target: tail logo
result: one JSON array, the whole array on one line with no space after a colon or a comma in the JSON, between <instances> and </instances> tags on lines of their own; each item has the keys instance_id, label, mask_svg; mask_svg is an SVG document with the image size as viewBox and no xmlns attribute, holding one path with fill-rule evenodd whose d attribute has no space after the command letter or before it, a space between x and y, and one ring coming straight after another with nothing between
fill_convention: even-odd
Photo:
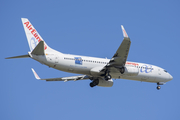
<instances>
[{"instance_id":1,"label":"tail logo","mask_svg":"<svg viewBox=\"0 0 180 120\"><path fill-rule=\"evenodd\" d=\"M27 22L23 23L25 24L27 28L31 33L34 37L31 38L31 42L30 45L31 43L31 48L30 48L32 51L37 44L38 41L38 44L41 40L41 39L38 34L37 32L30 23L28 20ZM48 49L47 48L46 44L45 46L44 44L44 50ZM35 41L35 39L36 39L36 40Z\"/></svg>"},{"instance_id":2,"label":"tail logo","mask_svg":"<svg viewBox=\"0 0 180 120\"><path fill-rule=\"evenodd\" d=\"M37 42L33 36L30 41L30 47L31 51L36 47L37 43Z\"/></svg>"}]
</instances>

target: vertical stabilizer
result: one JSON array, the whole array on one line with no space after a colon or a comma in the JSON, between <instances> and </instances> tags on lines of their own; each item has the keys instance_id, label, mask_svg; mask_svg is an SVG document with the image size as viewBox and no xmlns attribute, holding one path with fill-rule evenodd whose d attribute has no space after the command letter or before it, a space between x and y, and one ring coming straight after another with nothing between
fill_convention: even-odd
<instances>
[{"instance_id":1,"label":"vertical stabilizer","mask_svg":"<svg viewBox=\"0 0 180 120\"><path fill-rule=\"evenodd\" d=\"M21 18L22 20L22 22L25 32L28 42L29 46L31 51L33 51L33 49L37 46L40 41L44 41L38 32L36 30L27 18ZM48 47L46 43L44 42L44 50L48 49Z\"/></svg>"}]
</instances>

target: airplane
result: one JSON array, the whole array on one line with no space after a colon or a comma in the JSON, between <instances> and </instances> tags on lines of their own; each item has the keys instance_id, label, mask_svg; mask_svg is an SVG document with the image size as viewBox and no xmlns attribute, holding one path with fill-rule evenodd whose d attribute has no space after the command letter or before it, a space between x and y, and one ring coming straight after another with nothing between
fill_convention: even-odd
<instances>
[{"instance_id":1,"label":"airplane","mask_svg":"<svg viewBox=\"0 0 180 120\"><path fill-rule=\"evenodd\" d=\"M111 59L107 59L102 58L92 57L77 55L65 54L57 51L49 47L27 18L21 18L22 22L28 42L30 50L26 55L15 56L6 58L6 59L19 58L31 58L43 64L55 69L71 73L82 74L82 75L67 77L53 78L41 79L32 67L32 71L34 74L35 78L39 80L54 81L64 81L64 82L68 81L87 80L87 79L91 80L90 87L98 86L105 87L113 87L113 79L123 79L139 81L144 82L157 83L157 90L161 89L160 85L163 85L174 78L164 69L160 67L153 65L143 63L133 62L127 61L127 59L131 43L131 41L122 24L121 26L124 38L121 44Z\"/></svg>"}]
</instances>

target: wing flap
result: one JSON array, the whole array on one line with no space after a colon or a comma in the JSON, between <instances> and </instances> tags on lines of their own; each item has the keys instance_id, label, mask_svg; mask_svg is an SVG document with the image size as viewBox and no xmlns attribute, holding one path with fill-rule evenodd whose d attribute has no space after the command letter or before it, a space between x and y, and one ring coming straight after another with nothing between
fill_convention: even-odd
<instances>
[{"instance_id":1,"label":"wing flap","mask_svg":"<svg viewBox=\"0 0 180 120\"><path fill-rule=\"evenodd\" d=\"M65 81L63 82L69 81L73 81L82 80L89 79L89 77L85 75L80 75L82 76L75 76L67 77L57 78L53 78L45 79L43 80L50 81Z\"/></svg>"},{"instance_id":2,"label":"wing flap","mask_svg":"<svg viewBox=\"0 0 180 120\"><path fill-rule=\"evenodd\" d=\"M73 79L73 81L80 80L84 80L89 79L89 76L85 75L75 76L68 77L54 78L41 79L38 75L32 67L32 69L33 73L36 79L40 80L53 81L64 81L64 82L68 81L72 81Z\"/></svg>"}]
</instances>

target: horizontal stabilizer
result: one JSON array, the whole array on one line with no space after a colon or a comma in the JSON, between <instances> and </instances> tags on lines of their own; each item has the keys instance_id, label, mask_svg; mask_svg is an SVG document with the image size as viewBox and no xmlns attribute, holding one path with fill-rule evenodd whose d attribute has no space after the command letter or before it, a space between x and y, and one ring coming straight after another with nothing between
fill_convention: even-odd
<instances>
[{"instance_id":1,"label":"horizontal stabilizer","mask_svg":"<svg viewBox=\"0 0 180 120\"><path fill-rule=\"evenodd\" d=\"M45 54L44 51L44 41L40 41L38 44L31 53L31 54L38 55L44 55Z\"/></svg>"},{"instance_id":2,"label":"horizontal stabilizer","mask_svg":"<svg viewBox=\"0 0 180 120\"><path fill-rule=\"evenodd\" d=\"M8 59L21 58L29 58L30 57L28 53L27 55L23 55L11 57L10 57L4 59Z\"/></svg>"}]
</instances>

